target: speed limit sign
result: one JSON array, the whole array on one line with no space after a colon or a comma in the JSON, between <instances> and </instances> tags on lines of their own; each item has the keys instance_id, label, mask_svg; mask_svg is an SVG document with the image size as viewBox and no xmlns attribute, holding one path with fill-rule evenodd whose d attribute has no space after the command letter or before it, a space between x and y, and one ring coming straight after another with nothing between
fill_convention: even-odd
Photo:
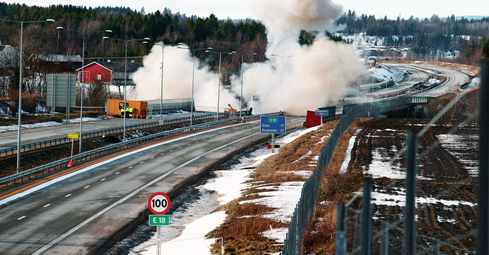
<instances>
[{"instance_id":1,"label":"speed limit sign","mask_svg":"<svg viewBox=\"0 0 489 255\"><path fill-rule=\"evenodd\" d=\"M153 214L160 215L165 214L170 209L171 201L170 203L170 198L165 193L161 192L156 192L149 197L148 202L148 207Z\"/></svg>"}]
</instances>

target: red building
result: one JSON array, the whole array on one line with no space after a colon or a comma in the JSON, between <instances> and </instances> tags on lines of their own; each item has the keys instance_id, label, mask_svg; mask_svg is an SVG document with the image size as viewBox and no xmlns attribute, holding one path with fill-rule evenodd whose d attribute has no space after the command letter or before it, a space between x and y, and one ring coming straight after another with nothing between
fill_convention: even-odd
<instances>
[{"instance_id":1,"label":"red building","mask_svg":"<svg viewBox=\"0 0 489 255\"><path fill-rule=\"evenodd\" d=\"M125 81L124 77L125 71L125 64L122 62L93 62L89 64L84 66L84 77L83 82L85 83L96 82L94 81L118 85L123 85ZM132 74L139 68L144 65L141 63L127 63L127 85L134 85L132 78ZM78 79L81 83L82 73L82 68L76 70L78 75Z\"/></svg>"}]
</instances>

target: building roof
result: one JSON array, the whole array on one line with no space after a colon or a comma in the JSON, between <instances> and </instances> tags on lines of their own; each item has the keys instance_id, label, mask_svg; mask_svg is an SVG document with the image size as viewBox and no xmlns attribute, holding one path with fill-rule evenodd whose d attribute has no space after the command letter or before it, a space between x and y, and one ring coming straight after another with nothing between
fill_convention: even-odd
<instances>
[{"instance_id":1,"label":"building roof","mask_svg":"<svg viewBox=\"0 0 489 255\"><path fill-rule=\"evenodd\" d=\"M63 55L53 54L43 55L41 54L36 57L40 60L41 60L49 62L64 62L69 63L78 62L82 62L82 57L79 55Z\"/></svg>"},{"instance_id":2,"label":"building roof","mask_svg":"<svg viewBox=\"0 0 489 255\"><path fill-rule=\"evenodd\" d=\"M94 64L97 64L113 72L124 72L125 68L125 63L123 62L92 62L88 64L83 67L86 68ZM127 64L127 72L132 73L136 71L140 68L144 66L142 63L134 62L130 62L128 63ZM81 67L77 69L77 71L81 70Z\"/></svg>"}]
</instances>

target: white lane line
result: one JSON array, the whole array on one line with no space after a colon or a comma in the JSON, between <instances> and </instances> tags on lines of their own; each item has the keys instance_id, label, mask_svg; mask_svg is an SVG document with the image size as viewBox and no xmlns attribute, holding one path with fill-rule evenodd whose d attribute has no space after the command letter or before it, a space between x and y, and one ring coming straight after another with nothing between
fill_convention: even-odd
<instances>
[{"instance_id":1,"label":"white lane line","mask_svg":"<svg viewBox=\"0 0 489 255\"><path fill-rule=\"evenodd\" d=\"M121 172L116 172L115 174L117 175Z\"/></svg>"},{"instance_id":2,"label":"white lane line","mask_svg":"<svg viewBox=\"0 0 489 255\"><path fill-rule=\"evenodd\" d=\"M194 143L196 144L200 143L198 142L198 141Z\"/></svg>"},{"instance_id":3,"label":"white lane line","mask_svg":"<svg viewBox=\"0 0 489 255\"><path fill-rule=\"evenodd\" d=\"M173 152L173 150L170 150L170 152Z\"/></svg>"},{"instance_id":4,"label":"white lane line","mask_svg":"<svg viewBox=\"0 0 489 255\"><path fill-rule=\"evenodd\" d=\"M89 185L88 185L83 188L85 189L90 187L90 185Z\"/></svg>"},{"instance_id":5,"label":"white lane line","mask_svg":"<svg viewBox=\"0 0 489 255\"><path fill-rule=\"evenodd\" d=\"M68 194L64 197L69 197L73 194Z\"/></svg>"},{"instance_id":6,"label":"white lane line","mask_svg":"<svg viewBox=\"0 0 489 255\"><path fill-rule=\"evenodd\" d=\"M154 157L151 157L151 159L154 159Z\"/></svg>"},{"instance_id":7,"label":"white lane line","mask_svg":"<svg viewBox=\"0 0 489 255\"><path fill-rule=\"evenodd\" d=\"M99 181L103 181L107 179L106 178L103 178Z\"/></svg>"},{"instance_id":8,"label":"white lane line","mask_svg":"<svg viewBox=\"0 0 489 255\"><path fill-rule=\"evenodd\" d=\"M25 218L27 216L23 216L21 217L20 217L16 220L21 220Z\"/></svg>"},{"instance_id":9,"label":"white lane line","mask_svg":"<svg viewBox=\"0 0 489 255\"><path fill-rule=\"evenodd\" d=\"M42 207L44 208L51 206L49 205L51 204L47 204Z\"/></svg>"},{"instance_id":10,"label":"white lane line","mask_svg":"<svg viewBox=\"0 0 489 255\"><path fill-rule=\"evenodd\" d=\"M123 202L139 193L139 192L156 183L179 169L188 165L192 163L202 157L208 154L213 153L228 146L229 144L233 144L247 139L253 136L261 134L259 133L255 133L219 147L202 154L182 164L162 175L156 178L115 202L92 216L79 224L58 237L42 247L33 253L32 255L39 255L41 254L76 231L100 216Z\"/></svg>"},{"instance_id":11,"label":"white lane line","mask_svg":"<svg viewBox=\"0 0 489 255\"><path fill-rule=\"evenodd\" d=\"M131 169L133 167L131 166L128 168Z\"/></svg>"},{"instance_id":12,"label":"white lane line","mask_svg":"<svg viewBox=\"0 0 489 255\"><path fill-rule=\"evenodd\" d=\"M143 164L144 162L145 161L141 161L140 164Z\"/></svg>"},{"instance_id":13,"label":"white lane line","mask_svg":"<svg viewBox=\"0 0 489 255\"><path fill-rule=\"evenodd\" d=\"M163 153L160 155L163 156L165 154Z\"/></svg>"},{"instance_id":14,"label":"white lane line","mask_svg":"<svg viewBox=\"0 0 489 255\"><path fill-rule=\"evenodd\" d=\"M180 150L182 147L179 147Z\"/></svg>"}]
</instances>

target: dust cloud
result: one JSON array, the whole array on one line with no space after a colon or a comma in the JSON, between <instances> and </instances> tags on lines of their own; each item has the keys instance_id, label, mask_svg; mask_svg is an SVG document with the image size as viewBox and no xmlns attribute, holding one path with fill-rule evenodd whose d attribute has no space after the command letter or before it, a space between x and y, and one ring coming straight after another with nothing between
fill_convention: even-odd
<instances>
[{"instance_id":1,"label":"dust cloud","mask_svg":"<svg viewBox=\"0 0 489 255\"><path fill-rule=\"evenodd\" d=\"M269 60L265 62L243 64L243 96L247 108L252 107L254 113L276 112L281 110L294 115L305 115L307 110L312 110L334 103L343 96L348 85L354 82L365 70L361 63L353 45L333 42L321 34L326 30L334 30L333 22L342 14L342 7L329 0L258 0L254 3L256 16L266 26L268 42L266 56ZM218 74L210 71L208 65L199 62L196 58L192 58L188 50L165 46L165 63L169 63L164 66L164 99L173 98L191 98L192 61L195 63L195 104L197 110L216 111L217 102ZM139 100L159 99L161 68L161 46L155 46L143 62L145 67L134 73L134 80L137 85L132 97ZM221 87L220 108L225 108L229 104L239 109L239 100L235 97L240 95L241 77L231 76L231 90ZM312 45L301 46L298 42L298 36L302 29L310 31L320 31ZM260 99L253 102L253 97Z\"/></svg>"}]
</instances>

